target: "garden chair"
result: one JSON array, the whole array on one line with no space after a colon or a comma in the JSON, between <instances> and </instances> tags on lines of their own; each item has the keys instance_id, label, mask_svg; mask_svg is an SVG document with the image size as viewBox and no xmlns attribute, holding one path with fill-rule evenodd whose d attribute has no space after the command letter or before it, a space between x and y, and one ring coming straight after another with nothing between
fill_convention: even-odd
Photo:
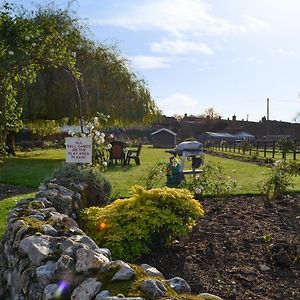
<instances>
[{"instance_id":1,"label":"garden chair","mask_svg":"<svg viewBox=\"0 0 300 300\"><path fill-rule=\"evenodd\" d=\"M136 165L140 165L140 154L142 146L142 144L141 142L138 146L137 150L128 150L127 152L126 161L126 165L129 165L131 159L134 159L136 164Z\"/></svg>"},{"instance_id":2,"label":"garden chair","mask_svg":"<svg viewBox=\"0 0 300 300\"><path fill-rule=\"evenodd\" d=\"M125 165L126 149L126 145L124 142L118 141L113 141L111 144L112 146L110 150L110 155L109 159L112 164L114 159L115 163L116 164L119 159L123 165Z\"/></svg>"}]
</instances>

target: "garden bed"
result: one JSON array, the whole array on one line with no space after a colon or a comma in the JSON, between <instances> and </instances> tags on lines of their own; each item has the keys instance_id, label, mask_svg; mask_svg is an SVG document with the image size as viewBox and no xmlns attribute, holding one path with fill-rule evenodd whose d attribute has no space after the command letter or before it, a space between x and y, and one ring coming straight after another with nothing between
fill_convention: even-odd
<instances>
[{"instance_id":1,"label":"garden bed","mask_svg":"<svg viewBox=\"0 0 300 300\"><path fill-rule=\"evenodd\" d=\"M268 208L264 208L261 197L233 197L222 210L216 209L215 199L206 199L202 201L206 214L198 223L189 236L174 242L169 248L156 249L149 255L140 260L160 269L166 278L177 276L184 277L191 286L193 293L209 292L227 299L300 299L299 285L300 275L300 195L290 196Z\"/></svg>"}]
</instances>

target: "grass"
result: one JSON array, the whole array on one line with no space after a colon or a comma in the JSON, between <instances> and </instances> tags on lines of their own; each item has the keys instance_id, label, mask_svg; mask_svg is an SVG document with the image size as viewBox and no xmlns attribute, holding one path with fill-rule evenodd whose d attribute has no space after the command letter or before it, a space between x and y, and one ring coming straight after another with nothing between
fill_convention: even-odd
<instances>
[{"instance_id":1,"label":"grass","mask_svg":"<svg viewBox=\"0 0 300 300\"><path fill-rule=\"evenodd\" d=\"M65 156L65 149L49 149L47 150L40 150L23 153L17 153L17 157L11 157L6 159L4 165L1 169L0 178L0 182L15 185L37 188L41 182L52 174L54 170L60 166L64 162ZM105 174L112 184L113 188L113 198L120 197L128 197L130 194L130 187L136 184L143 186L145 178L148 168L152 166L157 162L161 161L167 163L169 160L170 154L161 149L154 149L149 146L144 146L141 153L141 166L136 166L133 160L130 166L112 165ZM218 162L222 165L226 173L238 181L240 188L236 193L239 194L259 194L257 183L263 179L268 169L251 163L244 162L207 155L205 155L205 161L217 163ZM300 175L295 178L295 187L290 190L300 192ZM166 183L165 177L161 182L161 186Z\"/></svg>"},{"instance_id":2,"label":"grass","mask_svg":"<svg viewBox=\"0 0 300 300\"><path fill-rule=\"evenodd\" d=\"M37 188L42 181L47 177L51 176L54 169L59 167L64 160L65 150L63 149L51 149L47 150L39 150L28 152L20 152L14 157L10 157L5 159L3 165L1 166L0 179L1 183L7 183L18 186L23 186L33 188Z\"/></svg>"},{"instance_id":3,"label":"grass","mask_svg":"<svg viewBox=\"0 0 300 300\"><path fill-rule=\"evenodd\" d=\"M28 194L24 194L8 198L5 199L0 201L0 240L2 237L3 233L4 233L7 221L7 216L11 208L15 207L15 206L17 202L23 199L33 197L34 195L34 193L30 193Z\"/></svg>"},{"instance_id":4,"label":"grass","mask_svg":"<svg viewBox=\"0 0 300 300\"><path fill-rule=\"evenodd\" d=\"M41 150L24 153L17 153L17 157L11 157L6 159L4 164L1 168L0 178L0 182L15 185L37 188L41 182L52 174L54 170L60 166L64 161L65 157L65 149L50 149L48 150ZM113 187L112 198L123 197L129 197L131 186L136 184L144 186L145 175L147 177L147 169L152 166L157 162L162 161L166 163L169 161L170 154L166 153L163 149L154 149L149 146L144 146L141 153L141 165L137 167L133 161L130 166L112 165L105 174L112 184ZM223 167L226 173L237 180L241 188L234 193L238 195L245 194L259 194L257 183L263 179L268 169L251 163L244 162L207 155L205 155L205 161L208 162L220 163ZM0 202L0 237L5 227L7 214L10 209L15 206L16 202L24 198L32 197L35 194L31 193L5 199ZM300 192L300 175L295 178L294 186L290 191ZM167 179L163 178L159 185L165 185Z\"/></svg>"}]
</instances>

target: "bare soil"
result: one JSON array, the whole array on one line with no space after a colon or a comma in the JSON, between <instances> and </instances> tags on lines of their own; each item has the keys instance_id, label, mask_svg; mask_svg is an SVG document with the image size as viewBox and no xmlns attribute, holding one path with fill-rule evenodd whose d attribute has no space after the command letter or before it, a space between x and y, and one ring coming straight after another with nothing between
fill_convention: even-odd
<instances>
[{"instance_id":1,"label":"bare soil","mask_svg":"<svg viewBox=\"0 0 300 300\"><path fill-rule=\"evenodd\" d=\"M29 193L34 191L34 189L27 188L23 187L21 187L5 184L0 183L0 200L20 194L22 194Z\"/></svg>"},{"instance_id":2,"label":"bare soil","mask_svg":"<svg viewBox=\"0 0 300 300\"><path fill-rule=\"evenodd\" d=\"M224 299L276 299L280 300L291 299L296 300L300 299L300 195L291 195L267 208L263 206L262 198L241 196L232 198L221 208L216 204L218 200L212 199L205 199L201 202L204 207L206 214L197 224L189 235L174 242L167 248L154 249L152 253L141 258L140 262L147 263L157 268L168 278L179 276L184 278L191 286L193 293L208 292L219 296Z\"/></svg>"}]
</instances>

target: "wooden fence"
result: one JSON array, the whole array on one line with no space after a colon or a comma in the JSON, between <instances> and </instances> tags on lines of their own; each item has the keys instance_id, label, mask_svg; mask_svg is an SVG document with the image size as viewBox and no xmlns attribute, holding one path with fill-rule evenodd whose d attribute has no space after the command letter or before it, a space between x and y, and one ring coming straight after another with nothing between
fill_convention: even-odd
<instances>
[{"instance_id":1,"label":"wooden fence","mask_svg":"<svg viewBox=\"0 0 300 300\"><path fill-rule=\"evenodd\" d=\"M263 153L263 157L270 157L275 158L276 153L279 153L284 160L287 154L291 154L293 159L296 160L300 153L300 140L294 140L295 146L295 151L289 151L285 153L277 147L277 141L262 141L258 140L250 142L242 141L210 141L209 146L205 146L208 151L210 149L224 152L228 152L246 154L252 155L255 154ZM246 148L245 143L248 143L247 147Z\"/></svg>"}]
</instances>

